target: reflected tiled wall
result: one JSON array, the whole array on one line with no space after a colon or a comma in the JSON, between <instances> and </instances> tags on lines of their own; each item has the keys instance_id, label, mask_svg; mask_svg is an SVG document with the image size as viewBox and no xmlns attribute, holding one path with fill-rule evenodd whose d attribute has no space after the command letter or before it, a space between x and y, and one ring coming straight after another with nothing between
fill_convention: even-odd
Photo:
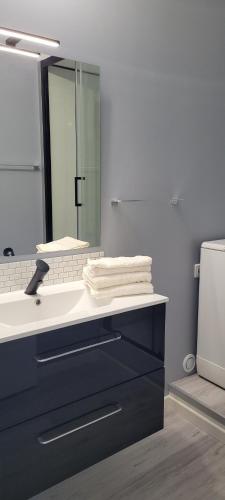
<instances>
[{"instance_id":1,"label":"reflected tiled wall","mask_svg":"<svg viewBox=\"0 0 225 500\"><path fill-rule=\"evenodd\" d=\"M82 277L83 266L87 264L87 259L96 258L104 256L104 252L87 253L49 258L43 259L50 265L50 270L44 280L44 285L51 285L80 280ZM24 289L33 275L36 268L35 260L31 260L27 261L21 261L3 264L0 264L0 293L4 293Z\"/></svg>"}]
</instances>

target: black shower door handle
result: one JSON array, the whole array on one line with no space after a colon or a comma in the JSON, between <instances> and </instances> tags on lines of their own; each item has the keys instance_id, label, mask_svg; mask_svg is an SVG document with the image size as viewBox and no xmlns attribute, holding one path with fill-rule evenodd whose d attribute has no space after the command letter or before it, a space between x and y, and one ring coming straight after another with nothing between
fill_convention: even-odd
<instances>
[{"instance_id":1,"label":"black shower door handle","mask_svg":"<svg viewBox=\"0 0 225 500\"><path fill-rule=\"evenodd\" d=\"M78 181L85 180L85 177L77 176L74 178L75 184L75 206L78 207L82 206L82 203L79 202L78 197Z\"/></svg>"}]
</instances>

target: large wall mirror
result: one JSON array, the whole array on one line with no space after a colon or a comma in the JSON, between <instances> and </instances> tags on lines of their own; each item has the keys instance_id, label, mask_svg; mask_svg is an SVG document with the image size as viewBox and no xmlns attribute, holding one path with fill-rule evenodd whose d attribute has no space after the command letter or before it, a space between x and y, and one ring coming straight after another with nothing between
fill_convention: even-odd
<instances>
[{"instance_id":1,"label":"large wall mirror","mask_svg":"<svg viewBox=\"0 0 225 500\"><path fill-rule=\"evenodd\" d=\"M100 245L100 74L99 67L58 57L44 56L38 61L10 54L1 54L0 93L1 109L0 120L0 259L12 250L15 256L34 254L38 251L53 251L44 244L67 237L84 242L86 246L95 247Z\"/></svg>"}]
</instances>

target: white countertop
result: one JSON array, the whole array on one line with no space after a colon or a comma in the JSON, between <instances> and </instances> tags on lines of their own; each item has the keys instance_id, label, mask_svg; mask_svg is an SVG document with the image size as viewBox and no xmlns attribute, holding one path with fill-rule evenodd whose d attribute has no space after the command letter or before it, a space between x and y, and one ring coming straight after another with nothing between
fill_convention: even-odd
<instances>
[{"instance_id":1,"label":"white countertop","mask_svg":"<svg viewBox=\"0 0 225 500\"><path fill-rule=\"evenodd\" d=\"M73 325L137 309L149 307L168 302L168 298L164 296L156 294L135 295L110 299L99 302L92 298L82 281L57 285L41 287L38 296L26 296L23 291L13 292L0 295L0 343L1 343ZM35 302L37 298L41 300L41 304L37 306Z\"/></svg>"}]
</instances>

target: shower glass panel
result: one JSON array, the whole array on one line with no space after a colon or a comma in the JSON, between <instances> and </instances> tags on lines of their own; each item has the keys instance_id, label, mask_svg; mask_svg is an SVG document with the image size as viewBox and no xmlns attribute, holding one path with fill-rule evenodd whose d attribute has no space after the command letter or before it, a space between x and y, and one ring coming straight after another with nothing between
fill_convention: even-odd
<instances>
[{"instance_id":1,"label":"shower glass panel","mask_svg":"<svg viewBox=\"0 0 225 500\"><path fill-rule=\"evenodd\" d=\"M78 237L83 240L89 241L91 246L98 246L100 239L100 81L99 68L95 66L82 63L76 62L76 113L77 155L77 180L78 204L78 211L77 215L78 219Z\"/></svg>"},{"instance_id":2,"label":"shower glass panel","mask_svg":"<svg viewBox=\"0 0 225 500\"><path fill-rule=\"evenodd\" d=\"M76 176L76 151L75 128L75 68L67 68L54 66L50 66L48 74L49 98L50 144L51 142L51 173L52 195L52 236L53 240L60 238L66 235L77 238L77 212L74 201L74 179Z\"/></svg>"},{"instance_id":3,"label":"shower glass panel","mask_svg":"<svg viewBox=\"0 0 225 500\"><path fill-rule=\"evenodd\" d=\"M44 64L47 69L47 101L48 105L45 111L50 131L44 134L45 154L45 166L46 180L45 184L46 202L46 234L47 242L68 236L88 242L89 246L94 247L100 245L100 78L99 67L66 59L52 58Z\"/></svg>"}]
</instances>

